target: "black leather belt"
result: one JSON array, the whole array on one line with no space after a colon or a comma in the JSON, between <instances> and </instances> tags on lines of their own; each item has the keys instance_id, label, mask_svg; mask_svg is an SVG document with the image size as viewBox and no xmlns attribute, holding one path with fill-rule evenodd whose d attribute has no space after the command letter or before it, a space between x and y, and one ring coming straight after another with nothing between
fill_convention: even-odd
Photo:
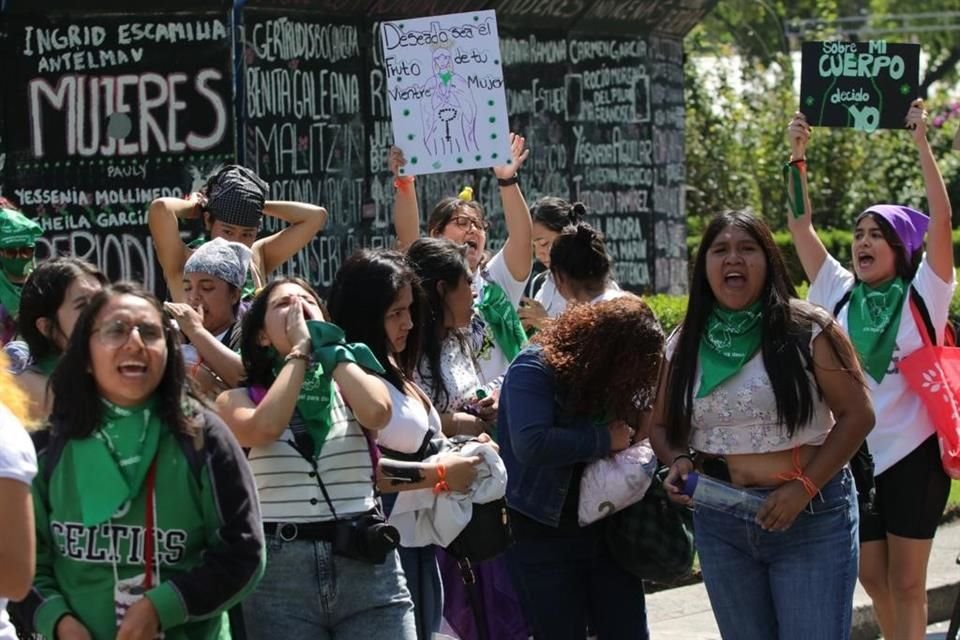
<instances>
[{"instance_id":1,"label":"black leather belt","mask_svg":"<svg viewBox=\"0 0 960 640\"><path fill-rule=\"evenodd\" d=\"M276 535L284 541L289 542L298 539L320 541L332 541L335 534L336 522L331 521L327 522L291 523L263 522L264 531L265 535Z\"/></svg>"}]
</instances>

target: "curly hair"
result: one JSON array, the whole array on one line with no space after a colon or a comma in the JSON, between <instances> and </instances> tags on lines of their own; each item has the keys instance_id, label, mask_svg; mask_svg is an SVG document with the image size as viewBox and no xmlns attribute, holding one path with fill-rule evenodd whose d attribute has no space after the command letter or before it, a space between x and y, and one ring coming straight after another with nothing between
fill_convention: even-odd
<instances>
[{"instance_id":1,"label":"curly hair","mask_svg":"<svg viewBox=\"0 0 960 640\"><path fill-rule=\"evenodd\" d=\"M545 362L554 372L566 410L575 415L619 418L626 419L640 404L642 409L651 404L663 355L664 333L652 311L642 299L632 295L626 295L616 299L595 304L580 304L570 307L561 321L549 324L533 341L543 346Z\"/></svg>"}]
</instances>

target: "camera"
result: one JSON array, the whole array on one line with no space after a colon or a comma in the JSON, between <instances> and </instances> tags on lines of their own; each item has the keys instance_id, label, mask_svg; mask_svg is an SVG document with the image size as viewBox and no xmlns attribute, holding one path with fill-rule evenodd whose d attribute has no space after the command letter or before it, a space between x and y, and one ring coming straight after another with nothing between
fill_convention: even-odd
<instances>
[{"instance_id":1,"label":"camera","mask_svg":"<svg viewBox=\"0 0 960 640\"><path fill-rule=\"evenodd\" d=\"M400 534L394 526L387 524L383 515L377 511L372 511L349 520L337 521L332 547L334 554L372 564L383 564L388 555L398 547L400 542Z\"/></svg>"}]
</instances>

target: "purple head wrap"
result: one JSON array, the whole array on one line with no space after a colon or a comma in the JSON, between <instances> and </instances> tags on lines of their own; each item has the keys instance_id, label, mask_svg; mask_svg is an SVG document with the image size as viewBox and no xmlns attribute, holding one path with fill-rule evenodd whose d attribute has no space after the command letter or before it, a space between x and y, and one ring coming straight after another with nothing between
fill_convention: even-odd
<instances>
[{"instance_id":1,"label":"purple head wrap","mask_svg":"<svg viewBox=\"0 0 960 640\"><path fill-rule=\"evenodd\" d=\"M908 261L917 250L923 247L924 237L929 224L929 217L921 212L903 205L878 204L868 207L857 219L857 223L864 215L874 214L882 218L890 225L905 247Z\"/></svg>"}]
</instances>

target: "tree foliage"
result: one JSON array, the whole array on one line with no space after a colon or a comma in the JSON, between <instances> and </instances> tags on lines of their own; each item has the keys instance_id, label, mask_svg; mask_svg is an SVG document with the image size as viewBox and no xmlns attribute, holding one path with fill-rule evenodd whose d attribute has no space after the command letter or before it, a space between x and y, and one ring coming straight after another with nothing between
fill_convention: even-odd
<instances>
[{"instance_id":1,"label":"tree foliage","mask_svg":"<svg viewBox=\"0 0 960 640\"><path fill-rule=\"evenodd\" d=\"M775 229L785 229L786 210L782 168L790 153L784 130L799 102L794 92L794 73L782 34L789 17L821 17L827 26L834 18L885 7L886 0L731 0L720 3L701 25L687 37L686 94L686 148L688 179L687 211L690 235L698 234L711 214L724 209L748 207L761 214ZM807 155L811 196L818 227L848 228L856 214L874 202L897 202L925 209L926 201L916 151L906 131L879 131L870 135L848 129L816 128ZM950 147L960 124L960 102L942 92L926 101L931 114L929 135L953 202L960 202L960 158ZM935 61L949 54L949 49L960 35L939 33L920 41ZM716 56L714 65L698 64L692 59L704 55ZM736 55L743 61L739 67L728 67L721 63ZM919 11L934 2L911 3L910 11ZM872 25L883 21L866 13ZM807 38L835 36L825 33ZM960 4L960 0L937 4Z\"/></svg>"}]
</instances>

